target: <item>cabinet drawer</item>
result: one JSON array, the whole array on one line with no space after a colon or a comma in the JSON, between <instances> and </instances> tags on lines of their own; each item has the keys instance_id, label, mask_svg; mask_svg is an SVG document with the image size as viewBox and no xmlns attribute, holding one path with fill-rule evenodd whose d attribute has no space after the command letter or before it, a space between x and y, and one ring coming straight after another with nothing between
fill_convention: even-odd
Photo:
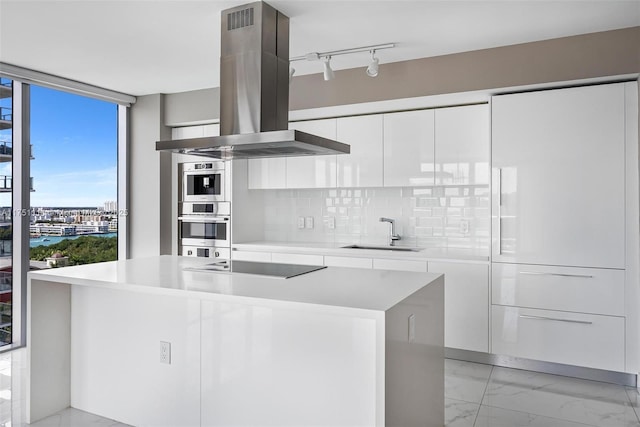
<instances>
[{"instance_id":1,"label":"cabinet drawer","mask_svg":"<svg viewBox=\"0 0 640 427\"><path fill-rule=\"evenodd\" d=\"M397 259L381 259L373 258L373 269L390 270L410 271L415 272L427 272L427 262L425 261L401 260Z\"/></svg>"},{"instance_id":2,"label":"cabinet drawer","mask_svg":"<svg viewBox=\"0 0 640 427\"><path fill-rule=\"evenodd\" d=\"M624 319L620 317L582 314L499 306L493 305L492 310L492 353L538 360L623 372L624 368Z\"/></svg>"},{"instance_id":3,"label":"cabinet drawer","mask_svg":"<svg viewBox=\"0 0 640 427\"><path fill-rule=\"evenodd\" d=\"M493 263L492 268L492 303L494 304L598 314L624 316L624 285L625 275L623 270L545 266L535 265L503 264Z\"/></svg>"},{"instance_id":4,"label":"cabinet drawer","mask_svg":"<svg viewBox=\"0 0 640 427\"><path fill-rule=\"evenodd\" d=\"M264 252L242 251L232 251L232 260L250 261L265 262L271 262L271 252Z\"/></svg>"},{"instance_id":5,"label":"cabinet drawer","mask_svg":"<svg viewBox=\"0 0 640 427\"><path fill-rule=\"evenodd\" d=\"M325 256L324 261L326 266L345 267L361 268L365 268L372 269L372 258L349 257L329 256Z\"/></svg>"},{"instance_id":6,"label":"cabinet drawer","mask_svg":"<svg viewBox=\"0 0 640 427\"><path fill-rule=\"evenodd\" d=\"M277 253L272 253L271 261L275 263L297 264L312 265L324 265L324 260L322 255L306 254Z\"/></svg>"}]
</instances>

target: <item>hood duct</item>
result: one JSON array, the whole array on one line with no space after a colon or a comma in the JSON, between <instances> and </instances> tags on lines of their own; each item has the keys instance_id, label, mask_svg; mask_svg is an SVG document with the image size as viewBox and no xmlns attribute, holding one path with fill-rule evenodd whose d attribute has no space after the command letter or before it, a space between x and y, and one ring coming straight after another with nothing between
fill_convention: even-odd
<instances>
[{"instance_id":1,"label":"hood duct","mask_svg":"<svg viewBox=\"0 0 640 427\"><path fill-rule=\"evenodd\" d=\"M296 130L288 130L289 96L289 18L264 2L257 2L221 11L220 123L220 136L180 140L160 141L156 142L156 150L169 151L222 159L278 157L350 153L349 145Z\"/></svg>"}]
</instances>

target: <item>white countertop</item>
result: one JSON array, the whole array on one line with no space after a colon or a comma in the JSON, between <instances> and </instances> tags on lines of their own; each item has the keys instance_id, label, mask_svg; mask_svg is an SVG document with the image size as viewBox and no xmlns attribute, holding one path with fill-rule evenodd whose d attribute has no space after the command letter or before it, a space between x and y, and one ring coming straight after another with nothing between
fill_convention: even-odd
<instances>
[{"instance_id":1,"label":"white countertop","mask_svg":"<svg viewBox=\"0 0 640 427\"><path fill-rule=\"evenodd\" d=\"M246 299L255 304L256 300L300 303L365 310L386 311L437 278L441 274L358 269L331 267L287 279L245 274L222 272L204 272L184 270L185 267L200 266L212 262L206 259L164 255L160 256L28 272L30 279L97 287L193 297L241 302Z\"/></svg>"},{"instance_id":2,"label":"white countertop","mask_svg":"<svg viewBox=\"0 0 640 427\"><path fill-rule=\"evenodd\" d=\"M311 253L321 255L397 259L428 261L454 261L489 262L488 251L483 251L471 249L447 248L422 248L418 251L399 251L372 249L361 249L343 248L350 244L342 243L300 242L256 241L252 242L235 243L232 245L233 249L252 251L303 253Z\"/></svg>"}]
</instances>

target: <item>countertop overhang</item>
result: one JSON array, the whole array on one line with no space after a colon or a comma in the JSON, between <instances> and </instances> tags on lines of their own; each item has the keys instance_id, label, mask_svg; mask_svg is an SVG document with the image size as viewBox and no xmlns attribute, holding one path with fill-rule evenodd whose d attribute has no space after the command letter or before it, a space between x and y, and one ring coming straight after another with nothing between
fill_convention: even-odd
<instances>
[{"instance_id":1,"label":"countertop overhang","mask_svg":"<svg viewBox=\"0 0 640 427\"><path fill-rule=\"evenodd\" d=\"M238 302L242 300L295 303L366 310L386 311L438 278L441 274L331 267L288 279L238 273L189 271L184 268L200 266L211 262L205 259L165 255L28 272L29 279L105 288L209 299L226 300Z\"/></svg>"}]
</instances>

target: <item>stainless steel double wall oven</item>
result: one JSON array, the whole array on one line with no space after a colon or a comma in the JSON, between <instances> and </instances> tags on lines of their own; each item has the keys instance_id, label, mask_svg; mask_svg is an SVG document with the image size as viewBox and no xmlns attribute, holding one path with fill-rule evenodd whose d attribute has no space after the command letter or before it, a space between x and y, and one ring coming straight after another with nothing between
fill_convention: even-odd
<instances>
[{"instance_id":1,"label":"stainless steel double wall oven","mask_svg":"<svg viewBox=\"0 0 640 427\"><path fill-rule=\"evenodd\" d=\"M179 165L179 183L180 193L178 211L178 230L179 236L178 251L179 255L211 258L230 259L230 237L231 221L230 203L225 196L225 163L221 161L208 161L210 162L183 163Z\"/></svg>"}]
</instances>

